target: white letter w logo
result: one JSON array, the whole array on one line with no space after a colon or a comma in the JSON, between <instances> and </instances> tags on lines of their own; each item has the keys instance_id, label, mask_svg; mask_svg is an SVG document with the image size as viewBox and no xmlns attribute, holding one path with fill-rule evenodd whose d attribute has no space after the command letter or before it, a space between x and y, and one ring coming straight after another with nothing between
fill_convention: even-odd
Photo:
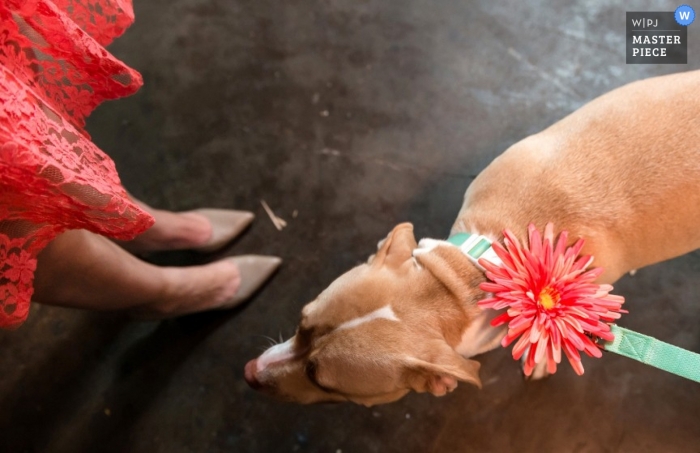
<instances>
[{"instance_id":1,"label":"white letter w logo","mask_svg":"<svg viewBox=\"0 0 700 453\"><path fill-rule=\"evenodd\" d=\"M690 11L680 11L679 14L681 20L689 20L690 16Z\"/></svg>"}]
</instances>

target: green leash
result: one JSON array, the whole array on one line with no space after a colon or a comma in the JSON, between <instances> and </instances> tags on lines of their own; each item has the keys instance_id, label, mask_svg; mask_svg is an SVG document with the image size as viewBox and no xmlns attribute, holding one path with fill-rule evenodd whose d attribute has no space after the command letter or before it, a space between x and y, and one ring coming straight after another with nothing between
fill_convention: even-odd
<instances>
[{"instance_id":1,"label":"green leash","mask_svg":"<svg viewBox=\"0 0 700 453\"><path fill-rule=\"evenodd\" d=\"M615 337L614 341L604 343L603 347L605 351L613 352L696 382L700 382L700 354L680 348L639 333L611 324L611 330Z\"/></svg>"},{"instance_id":2,"label":"green leash","mask_svg":"<svg viewBox=\"0 0 700 453\"><path fill-rule=\"evenodd\" d=\"M605 342L602 346L605 351L613 352L668 372L700 383L700 354L677 347L648 336L612 324L610 329L615 338L613 342ZM497 256L491 247L492 243L489 239L483 236L470 233L457 233L446 241L456 246L478 267L483 270L477 261L483 257L496 264L501 264L501 260Z\"/></svg>"}]
</instances>

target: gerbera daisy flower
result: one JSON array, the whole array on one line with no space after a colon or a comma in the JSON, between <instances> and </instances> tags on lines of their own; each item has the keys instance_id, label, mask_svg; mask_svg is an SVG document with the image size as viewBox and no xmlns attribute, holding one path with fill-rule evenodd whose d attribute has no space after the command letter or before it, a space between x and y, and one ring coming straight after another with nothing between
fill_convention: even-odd
<instances>
[{"instance_id":1,"label":"gerbera daisy flower","mask_svg":"<svg viewBox=\"0 0 700 453\"><path fill-rule=\"evenodd\" d=\"M594 259L589 255L579 256L585 242L581 238L572 246L567 248L568 232L562 231L554 244L553 224L546 225L543 237L533 224L528 227L529 245L522 245L509 229L504 232L504 247L497 243L491 245L503 264L497 265L482 258L478 263L485 268L488 281L479 285L482 290L489 292L493 296L479 302L479 307L507 311L492 320L493 327L508 323L508 331L501 344L506 347L517 339L512 351L513 358L518 360L526 353L524 371L529 377L535 365L546 359L548 372L555 373L563 350L575 372L580 376L584 371L579 350L592 357L599 357L603 354L595 342L597 338L611 342L614 338L608 323L620 318L624 297L608 294L614 288L610 285L599 285L593 282L604 272L602 268L587 269Z\"/></svg>"}]
</instances>

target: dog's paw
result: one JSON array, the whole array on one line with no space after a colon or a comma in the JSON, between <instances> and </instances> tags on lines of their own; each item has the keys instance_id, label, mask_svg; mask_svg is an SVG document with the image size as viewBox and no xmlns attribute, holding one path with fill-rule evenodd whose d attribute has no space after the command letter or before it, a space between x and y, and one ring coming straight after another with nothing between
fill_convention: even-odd
<instances>
[{"instance_id":1,"label":"dog's paw","mask_svg":"<svg viewBox=\"0 0 700 453\"><path fill-rule=\"evenodd\" d=\"M521 369L523 377L526 381L532 381L544 379L550 375L547 369L547 364L546 360L543 360L539 363L535 364L534 368L529 376L525 374L525 359L529 352L529 347L528 347L525 354L524 353L520 361Z\"/></svg>"},{"instance_id":2,"label":"dog's paw","mask_svg":"<svg viewBox=\"0 0 700 453\"><path fill-rule=\"evenodd\" d=\"M524 379L531 381L543 379L551 375L550 374L547 369L547 364L544 359L541 363L536 364L530 376L525 376L523 371ZM524 363L522 365L524 368Z\"/></svg>"}]
</instances>

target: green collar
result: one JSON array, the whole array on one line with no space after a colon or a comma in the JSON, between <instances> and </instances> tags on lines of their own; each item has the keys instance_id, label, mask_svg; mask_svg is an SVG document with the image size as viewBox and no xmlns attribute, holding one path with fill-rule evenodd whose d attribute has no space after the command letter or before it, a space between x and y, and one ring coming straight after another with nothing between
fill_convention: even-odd
<instances>
[{"instance_id":1,"label":"green collar","mask_svg":"<svg viewBox=\"0 0 700 453\"><path fill-rule=\"evenodd\" d=\"M484 236L466 232L451 235L446 241L460 248L467 258L474 263L477 267L483 271L484 269L478 262L479 259L483 258L496 265L500 265L502 262L493 249L491 240Z\"/></svg>"}]
</instances>

